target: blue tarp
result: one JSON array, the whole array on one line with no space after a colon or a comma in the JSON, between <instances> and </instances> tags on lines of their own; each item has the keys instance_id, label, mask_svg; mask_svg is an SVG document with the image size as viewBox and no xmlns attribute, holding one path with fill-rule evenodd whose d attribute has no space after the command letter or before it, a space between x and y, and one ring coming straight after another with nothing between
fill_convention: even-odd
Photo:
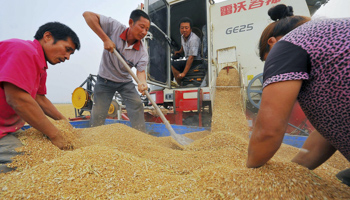
<instances>
[{"instance_id":1,"label":"blue tarp","mask_svg":"<svg viewBox=\"0 0 350 200\"><path fill-rule=\"evenodd\" d=\"M299 148L301 148L307 138L307 136L298 136L290 135L286 134L283 139L283 143Z\"/></svg>"}]
</instances>

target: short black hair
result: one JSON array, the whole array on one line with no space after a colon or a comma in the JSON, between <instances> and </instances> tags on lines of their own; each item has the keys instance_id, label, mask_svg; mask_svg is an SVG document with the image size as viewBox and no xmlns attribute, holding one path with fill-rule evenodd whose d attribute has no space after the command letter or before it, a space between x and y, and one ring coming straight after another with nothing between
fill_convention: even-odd
<instances>
[{"instance_id":1,"label":"short black hair","mask_svg":"<svg viewBox=\"0 0 350 200\"><path fill-rule=\"evenodd\" d=\"M182 19L181 17L179 24L179 29L181 25L181 23L189 23L190 25L191 30L192 28L193 23L191 19L187 17L183 17Z\"/></svg>"},{"instance_id":2,"label":"short black hair","mask_svg":"<svg viewBox=\"0 0 350 200\"><path fill-rule=\"evenodd\" d=\"M139 9L135 9L137 10L133 10L130 15L130 19L131 19L135 22L137 22L140 18L141 16L145 18L151 22L150 18L147 13L146 13L143 11Z\"/></svg>"},{"instance_id":3,"label":"short black hair","mask_svg":"<svg viewBox=\"0 0 350 200\"><path fill-rule=\"evenodd\" d=\"M47 32L47 31L51 33L54 39L54 43L55 43L60 40L62 40L67 41L68 37L71 38L71 39L75 45L76 49L79 50L80 48L80 42L78 37L74 31L66 25L63 24L59 22L49 22L45 24L41 26L40 26L36 33L34 37L37 40L39 40L43 38L45 32Z\"/></svg>"}]
</instances>

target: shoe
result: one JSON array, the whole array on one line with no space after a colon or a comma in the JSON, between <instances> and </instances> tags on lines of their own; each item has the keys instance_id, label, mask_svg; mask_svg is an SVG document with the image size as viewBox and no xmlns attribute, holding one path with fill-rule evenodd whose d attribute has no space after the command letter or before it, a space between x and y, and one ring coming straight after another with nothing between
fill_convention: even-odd
<instances>
[{"instance_id":1,"label":"shoe","mask_svg":"<svg viewBox=\"0 0 350 200\"><path fill-rule=\"evenodd\" d=\"M179 87L178 83L174 81L171 81L171 87L175 87L175 88Z\"/></svg>"},{"instance_id":2,"label":"shoe","mask_svg":"<svg viewBox=\"0 0 350 200\"><path fill-rule=\"evenodd\" d=\"M336 175L337 178L345 184L349 186L350 186L350 168L346 169L341 171L337 174Z\"/></svg>"}]
</instances>

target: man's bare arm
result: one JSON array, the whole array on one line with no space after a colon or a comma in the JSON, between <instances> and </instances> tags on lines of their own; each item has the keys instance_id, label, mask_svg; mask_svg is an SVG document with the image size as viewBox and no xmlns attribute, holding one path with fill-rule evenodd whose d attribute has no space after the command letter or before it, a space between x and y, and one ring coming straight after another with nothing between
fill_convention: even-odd
<instances>
[{"instance_id":1,"label":"man's bare arm","mask_svg":"<svg viewBox=\"0 0 350 200\"><path fill-rule=\"evenodd\" d=\"M52 143L61 149L65 147L65 141L59 130L51 123L42 110L37 102L25 91L10 83L4 82L3 85L5 93L7 103L11 106L18 115L30 125L46 135L50 138Z\"/></svg>"},{"instance_id":2,"label":"man's bare arm","mask_svg":"<svg viewBox=\"0 0 350 200\"><path fill-rule=\"evenodd\" d=\"M138 71L138 69L136 74L140 82L138 85L138 91L144 95L145 94L144 91L148 89L147 83L146 80L146 75L145 70L143 71Z\"/></svg>"},{"instance_id":3,"label":"man's bare arm","mask_svg":"<svg viewBox=\"0 0 350 200\"><path fill-rule=\"evenodd\" d=\"M104 45L104 49L105 49L112 53L116 47L115 43L111 40L103 30L100 24L100 15L89 11L87 11L83 13L83 16L85 20L88 25L100 38L103 41Z\"/></svg>"}]
</instances>

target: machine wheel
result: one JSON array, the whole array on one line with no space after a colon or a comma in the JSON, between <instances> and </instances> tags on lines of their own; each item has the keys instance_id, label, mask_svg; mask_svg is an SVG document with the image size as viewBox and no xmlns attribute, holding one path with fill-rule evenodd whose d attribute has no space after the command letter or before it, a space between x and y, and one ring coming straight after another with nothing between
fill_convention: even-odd
<instances>
[{"instance_id":1,"label":"machine wheel","mask_svg":"<svg viewBox=\"0 0 350 200\"><path fill-rule=\"evenodd\" d=\"M247 95L250 103L255 107L259 109L261 101L262 90L263 82L263 73L257 75L249 82L247 90Z\"/></svg>"},{"instance_id":2,"label":"machine wheel","mask_svg":"<svg viewBox=\"0 0 350 200\"><path fill-rule=\"evenodd\" d=\"M263 75L262 73L257 75L249 82L247 90L247 93L249 101L252 105L258 109L260 108L261 99L263 82ZM290 126L291 126L297 130L301 132L300 133L299 135L308 135L308 132L290 123L287 124Z\"/></svg>"},{"instance_id":3,"label":"machine wheel","mask_svg":"<svg viewBox=\"0 0 350 200\"><path fill-rule=\"evenodd\" d=\"M79 109L83 108L87 103L89 97L87 92L84 88L80 87L78 87L73 91L72 98L72 103L74 107L74 108Z\"/></svg>"},{"instance_id":4,"label":"machine wheel","mask_svg":"<svg viewBox=\"0 0 350 200\"><path fill-rule=\"evenodd\" d=\"M119 108L119 103L118 105L117 101L113 100L112 101L109 108L108 113L108 117L115 118L113 117L117 117Z\"/></svg>"}]
</instances>

